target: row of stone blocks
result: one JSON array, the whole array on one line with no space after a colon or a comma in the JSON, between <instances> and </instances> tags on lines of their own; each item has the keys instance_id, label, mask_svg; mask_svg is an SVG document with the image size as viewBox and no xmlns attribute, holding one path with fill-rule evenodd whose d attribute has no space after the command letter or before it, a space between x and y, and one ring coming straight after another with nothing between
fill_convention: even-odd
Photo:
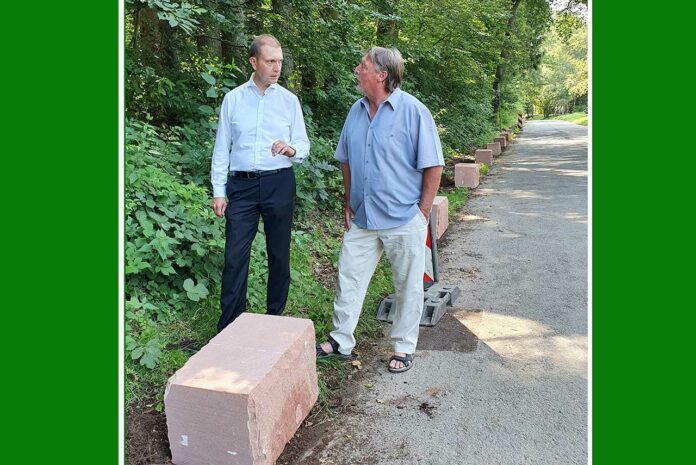
<instances>
[{"instance_id":1,"label":"row of stone blocks","mask_svg":"<svg viewBox=\"0 0 696 465\"><path fill-rule=\"evenodd\" d=\"M490 167L493 163L494 157L501 155L502 151L506 148L510 139L510 131L506 130L498 137L494 138L494 142L487 144L486 149L477 149L475 152L475 163L459 163L455 165L455 187L461 187L476 188L480 182L480 165L485 164Z\"/></svg>"},{"instance_id":2,"label":"row of stone blocks","mask_svg":"<svg viewBox=\"0 0 696 465\"><path fill-rule=\"evenodd\" d=\"M312 321L307 319L244 313L193 356L169 379L164 397L168 433L173 463L177 465L273 465L318 398L315 346L315 333Z\"/></svg>"}]
</instances>

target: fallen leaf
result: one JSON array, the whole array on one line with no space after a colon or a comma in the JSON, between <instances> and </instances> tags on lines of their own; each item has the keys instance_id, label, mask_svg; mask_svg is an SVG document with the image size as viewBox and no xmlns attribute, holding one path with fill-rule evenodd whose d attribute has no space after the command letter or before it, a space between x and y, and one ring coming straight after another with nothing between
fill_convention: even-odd
<instances>
[{"instance_id":1,"label":"fallen leaf","mask_svg":"<svg viewBox=\"0 0 696 465\"><path fill-rule=\"evenodd\" d=\"M355 366L358 370L362 369L362 365L360 361L358 360L353 360L351 363L354 368Z\"/></svg>"}]
</instances>

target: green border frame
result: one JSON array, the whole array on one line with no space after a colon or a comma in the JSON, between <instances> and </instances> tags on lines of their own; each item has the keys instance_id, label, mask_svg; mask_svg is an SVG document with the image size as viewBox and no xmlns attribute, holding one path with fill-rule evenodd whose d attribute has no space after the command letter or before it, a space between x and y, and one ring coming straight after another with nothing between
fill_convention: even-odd
<instances>
[{"instance_id":1,"label":"green border frame","mask_svg":"<svg viewBox=\"0 0 696 465\"><path fill-rule=\"evenodd\" d=\"M593 464L688 463L693 441L691 422L694 412L692 371L693 361L683 356L693 352L693 298L683 302L685 291L693 288L694 235L691 227L685 227L693 208L694 159L690 153L694 99L690 64L693 54L693 3L673 2L663 5L597 1L592 4L592 48L593 222L592 226L593 258L593 342L592 403Z\"/></svg>"},{"instance_id":2,"label":"green border frame","mask_svg":"<svg viewBox=\"0 0 696 465\"><path fill-rule=\"evenodd\" d=\"M3 202L4 272L2 315L4 407L2 433L6 463L34 463L109 464L118 462L118 40L118 2L79 2L9 3L3 6L2 44L5 57L3 69Z\"/></svg>"}]
</instances>

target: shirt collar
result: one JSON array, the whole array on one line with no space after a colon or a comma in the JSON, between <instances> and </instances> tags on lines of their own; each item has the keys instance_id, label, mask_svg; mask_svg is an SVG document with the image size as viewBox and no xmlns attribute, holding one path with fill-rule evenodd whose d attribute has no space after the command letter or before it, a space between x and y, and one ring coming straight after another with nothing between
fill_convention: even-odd
<instances>
[{"instance_id":1,"label":"shirt collar","mask_svg":"<svg viewBox=\"0 0 696 465\"><path fill-rule=\"evenodd\" d=\"M246 84L247 87L251 87L255 88L258 93L260 93L260 90L253 79L255 73L252 73L252 74L249 80ZM277 82L273 84L272 84L266 89L267 91L270 89L276 90L279 85Z\"/></svg>"},{"instance_id":2,"label":"shirt collar","mask_svg":"<svg viewBox=\"0 0 696 465\"><path fill-rule=\"evenodd\" d=\"M403 96L403 91L398 87L392 91L392 93L384 100L383 104L384 103L388 102L391 106L393 110L396 110ZM369 101L367 97L362 97L361 101L364 107L369 111Z\"/></svg>"}]
</instances>

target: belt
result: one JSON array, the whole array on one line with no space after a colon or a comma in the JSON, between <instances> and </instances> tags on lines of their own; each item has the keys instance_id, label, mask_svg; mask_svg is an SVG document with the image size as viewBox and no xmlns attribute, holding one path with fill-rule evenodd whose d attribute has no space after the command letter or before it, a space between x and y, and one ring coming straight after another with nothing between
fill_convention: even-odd
<instances>
[{"instance_id":1,"label":"belt","mask_svg":"<svg viewBox=\"0 0 696 465\"><path fill-rule=\"evenodd\" d=\"M231 171L230 176L247 179L257 179L266 176L278 173L285 170L290 169L289 167L285 168L271 170L259 171Z\"/></svg>"}]
</instances>

